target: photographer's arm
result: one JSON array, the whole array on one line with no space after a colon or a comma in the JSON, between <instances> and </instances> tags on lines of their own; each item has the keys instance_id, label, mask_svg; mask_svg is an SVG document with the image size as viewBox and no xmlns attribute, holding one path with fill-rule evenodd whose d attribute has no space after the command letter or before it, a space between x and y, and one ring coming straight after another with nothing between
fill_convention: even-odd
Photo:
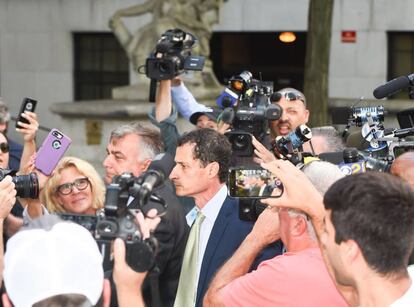
<instances>
[{"instance_id":1,"label":"photographer's arm","mask_svg":"<svg viewBox=\"0 0 414 307\"><path fill-rule=\"evenodd\" d=\"M249 270L255 259L263 249L280 238L279 227L279 221L277 209L273 208L269 208L269 210L264 210L262 214L260 214L251 232L246 238L234 254L223 266L217 273L212 282L206 294L203 306L223 306L223 292L228 291L225 287L230 284L238 278L243 279L249 278L249 275L244 276ZM245 289L241 295L250 295L249 289Z\"/></svg>"},{"instance_id":2,"label":"photographer's arm","mask_svg":"<svg viewBox=\"0 0 414 307\"><path fill-rule=\"evenodd\" d=\"M118 304L121 307L141 307L145 306L142 295L141 291L141 287L146 276L147 272L139 273L132 270L125 261L126 249L124 241L118 238L114 242L114 269L113 274L114 280L116 287L117 292Z\"/></svg>"},{"instance_id":3,"label":"photographer's arm","mask_svg":"<svg viewBox=\"0 0 414 307\"><path fill-rule=\"evenodd\" d=\"M35 139L36 135L39 125L36 113L26 111L21 115L30 122L28 124L20 122L19 121L19 125L23 128L16 128L16 132L17 131L22 134L24 140L24 144L23 151L20 163L20 173L25 174L30 173L25 168L29 163L31 157L36 151L36 144Z\"/></svg>"},{"instance_id":4,"label":"photographer's arm","mask_svg":"<svg viewBox=\"0 0 414 307\"><path fill-rule=\"evenodd\" d=\"M136 272L129 267L125 260L126 252L125 242L121 239L117 238L114 242L114 263L113 276L117 291L118 305L121 307L145 307L141 291L141 287L148 272ZM149 218L145 218L141 212L137 214L136 219L140 229L143 239L149 238L151 232L155 230L161 220L157 215L156 210L151 209L146 216Z\"/></svg>"},{"instance_id":5,"label":"photographer's arm","mask_svg":"<svg viewBox=\"0 0 414 307\"><path fill-rule=\"evenodd\" d=\"M283 184L284 189L282 197L278 198L271 198L263 200L261 202L274 207L280 207L291 208L304 211L309 216L311 220L318 239L319 245L325 264L332 279L335 283L338 290L350 306L358 306L358 298L356 292L353 288L340 285L336 282L334 272L325 251L321 243L320 239L325 230L324 219L326 214L323 203L323 198L303 172L302 172L290 162L286 160L278 160L268 163L262 163L261 166L270 171L280 179Z\"/></svg>"},{"instance_id":6,"label":"photographer's arm","mask_svg":"<svg viewBox=\"0 0 414 307\"><path fill-rule=\"evenodd\" d=\"M155 119L159 122L161 122L171 116L172 112L172 108L171 87L171 80L161 80L159 86L155 104Z\"/></svg>"},{"instance_id":7,"label":"photographer's arm","mask_svg":"<svg viewBox=\"0 0 414 307\"><path fill-rule=\"evenodd\" d=\"M188 89L180 78L176 76L176 78L172 80L171 94L173 103L176 107L178 112L188 121L192 114L196 112L203 112L211 110L204 105L197 102L192 94Z\"/></svg>"},{"instance_id":8,"label":"photographer's arm","mask_svg":"<svg viewBox=\"0 0 414 307\"><path fill-rule=\"evenodd\" d=\"M20 202L24 208L22 216L23 218L23 224L28 224L31 220L44 215L49 214L46 208L41 202L40 197L36 199L22 198L21 197ZM27 165L23 166L26 174L31 173L35 173L38 179L39 193L42 191L49 177L45 175L36 169L34 163L35 165L36 154L33 154L27 163Z\"/></svg>"},{"instance_id":9,"label":"photographer's arm","mask_svg":"<svg viewBox=\"0 0 414 307\"><path fill-rule=\"evenodd\" d=\"M4 243L3 242L3 232L4 222L13 206L16 201L16 193L15 186L10 176L6 176L0 183L0 258L1 256L0 263L0 286L3 278L3 252L4 254L3 247Z\"/></svg>"},{"instance_id":10,"label":"photographer's arm","mask_svg":"<svg viewBox=\"0 0 414 307\"><path fill-rule=\"evenodd\" d=\"M172 106L170 90L171 84L171 80L165 80L160 82L160 85L155 105L152 109L148 114L149 119L151 123L160 129L161 135L164 145L164 150L169 153L173 156L175 156L176 149L179 137L179 133L176 124L177 116L177 112Z\"/></svg>"}]
</instances>

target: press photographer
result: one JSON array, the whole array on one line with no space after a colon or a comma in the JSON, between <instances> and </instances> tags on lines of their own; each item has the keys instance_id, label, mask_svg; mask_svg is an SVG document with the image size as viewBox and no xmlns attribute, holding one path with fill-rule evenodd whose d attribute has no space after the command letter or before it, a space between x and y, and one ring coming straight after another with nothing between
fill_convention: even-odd
<instances>
[{"instance_id":1,"label":"press photographer","mask_svg":"<svg viewBox=\"0 0 414 307\"><path fill-rule=\"evenodd\" d=\"M278 105L272 104L270 99L273 89L268 83L254 79L251 73L247 71L244 71L238 75L230 77L227 87L217 100L218 105L225 108L221 115L221 119L232 127L231 131L225 133L232 145L233 154L238 157L252 157L254 149L252 142L252 135L261 142L267 142L266 138L269 126L269 122L277 120L282 116L282 108Z\"/></svg>"}]
</instances>

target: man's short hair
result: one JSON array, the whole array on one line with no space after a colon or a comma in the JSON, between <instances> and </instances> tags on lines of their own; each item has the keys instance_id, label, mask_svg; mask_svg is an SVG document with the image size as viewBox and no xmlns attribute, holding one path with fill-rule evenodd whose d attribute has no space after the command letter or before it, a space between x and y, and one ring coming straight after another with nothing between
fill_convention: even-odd
<instances>
[{"instance_id":1,"label":"man's short hair","mask_svg":"<svg viewBox=\"0 0 414 307\"><path fill-rule=\"evenodd\" d=\"M219 164L219 179L221 183L225 182L227 178L231 154L232 152L231 145L226 136L223 135L212 129L205 128L192 131L181 136L178 142L178 147L189 143L194 145L193 154L193 158L200 160L203 167L207 166L209 163L216 162Z\"/></svg>"},{"instance_id":2,"label":"man's short hair","mask_svg":"<svg viewBox=\"0 0 414 307\"><path fill-rule=\"evenodd\" d=\"M123 125L116 128L111 132L110 140L123 138L125 136L130 134L134 134L140 137L140 143L136 145L139 147L140 156L140 160L143 161L147 159L152 159L163 150L163 144L160 132L153 126L146 124L138 122L134 122L127 124Z\"/></svg>"},{"instance_id":3,"label":"man's short hair","mask_svg":"<svg viewBox=\"0 0 414 307\"><path fill-rule=\"evenodd\" d=\"M324 195L326 192L332 185L334 183L345 176L340 170L337 166L331 163L323 161L314 161L305 165L302 169L303 173L306 175L313 185L321 195ZM288 209L289 215L293 217L299 215L303 216L307 222L307 227L308 233L311 238L316 241L317 240L315 231L310 218L303 212L298 210Z\"/></svg>"},{"instance_id":4,"label":"man's short hair","mask_svg":"<svg viewBox=\"0 0 414 307\"><path fill-rule=\"evenodd\" d=\"M305 95L300 91L294 88L286 87L288 88L283 88L277 91L277 93L279 93L283 95L287 93L294 93L298 99L302 101L305 107L307 107L307 104Z\"/></svg>"},{"instance_id":5,"label":"man's short hair","mask_svg":"<svg viewBox=\"0 0 414 307\"><path fill-rule=\"evenodd\" d=\"M9 110L6 104L0 99L0 124L2 124L6 123L10 121L10 115Z\"/></svg>"},{"instance_id":6,"label":"man's short hair","mask_svg":"<svg viewBox=\"0 0 414 307\"><path fill-rule=\"evenodd\" d=\"M321 195L324 195L333 184L337 181L345 176L341 171L337 165L324 161L313 161L303 166L302 171L308 178Z\"/></svg>"},{"instance_id":7,"label":"man's short hair","mask_svg":"<svg viewBox=\"0 0 414 307\"><path fill-rule=\"evenodd\" d=\"M325 195L324 200L325 209L331 209L331 220L336 232L335 239L337 244L350 239L357 242L367 263L372 269L381 274L397 274L405 271L408 263L409 256L414 245L414 192L407 183L389 174L374 172L369 172L345 177L332 185Z\"/></svg>"},{"instance_id":8,"label":"man's short hair","mask_svg":"<svg viewBox=\"0 0 414 307\"><path fill-rule=\"evenodd\" d=\"M104 277L102 265L102 258L97 245L91 234L82 226L69 222L63 222L55 215L46 215L38 219L34 220L8 240L4 261L4 280L6 291L12 303L16 306L29 306L54 296L78 294L85 297L91 305L95 305L98 301L102 294Z\"/></svg>"},{"instance_id":9,"label":"man's short hair","mask_svg":"<svg viewBox=\"0 0 414 307\"><path fill-rule=\"evenodd\" d=\"M319 127L311 128L312 133L312 137L319 136L323 137L326 143L327 151L328 152L339 152L344 150L345 149L345 145L344 141L337 130L332 126L323 126Z\"/></svg>"}]
</instances>

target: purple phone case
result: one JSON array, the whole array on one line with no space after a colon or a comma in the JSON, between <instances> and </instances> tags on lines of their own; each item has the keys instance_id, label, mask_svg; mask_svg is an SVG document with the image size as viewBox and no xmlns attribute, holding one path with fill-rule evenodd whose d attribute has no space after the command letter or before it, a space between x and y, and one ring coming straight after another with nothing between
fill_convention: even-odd
<instances>
[{"instance_id":1,"label":"purple phone case","mask_svg":"<svg viewBox=\"0 0 414 307\"><path fill-rule=\"evenodd\" d=\"M41 147L38 151L36 156L35 167L39 170L46 175L50 175L53 171L60 160L64 155L71 143L71 139L58 130L53 128L44 141Z\"/></svg>"}]
</instances>

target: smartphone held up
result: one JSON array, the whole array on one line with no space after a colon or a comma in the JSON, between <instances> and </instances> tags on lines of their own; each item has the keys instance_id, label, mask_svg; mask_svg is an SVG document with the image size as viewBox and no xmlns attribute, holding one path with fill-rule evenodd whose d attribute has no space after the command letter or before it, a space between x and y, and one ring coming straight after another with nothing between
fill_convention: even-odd
<instances>
[{"instance_id":1,"label":"smartphone held up","mask_svg":"<svg viewBox=\"0 0 414 307\"><path fill-rule=\"evenodd\" d=\"M71 139L58 130L53 128L45 139L42 145L38 151L36 155L35 167L44 174L48 176L51 174L60 160L64 155L71 143Z\"/></svg>"},{"instance_id":2,"label":"smartphone held up","mask_svg":"<svg viewBox=\"0 0 414 307\"><path fill-rule=\"evenodd\" d=\"M269 171L261 168L254 169L240 168L232 168L229 170L228 183L229 197L240 198L246 198L257 199L273 197L280 197L283 192L283 186L280 180Z\"/></svg>"},{"instance_id":3,"label":"smartphone held up","mask_svg":"<svg viewBox=\"0 0 414 307\"><path fill-rule=\"evenodd\" d=\"M22 128L19 124L19 122L29 124L29 121L25 118L21 114L27 111L34 112L37 104L37 101L33 99L27 97L23 99L16 121L16 128Z\"/></svg>"}]
</instances>

